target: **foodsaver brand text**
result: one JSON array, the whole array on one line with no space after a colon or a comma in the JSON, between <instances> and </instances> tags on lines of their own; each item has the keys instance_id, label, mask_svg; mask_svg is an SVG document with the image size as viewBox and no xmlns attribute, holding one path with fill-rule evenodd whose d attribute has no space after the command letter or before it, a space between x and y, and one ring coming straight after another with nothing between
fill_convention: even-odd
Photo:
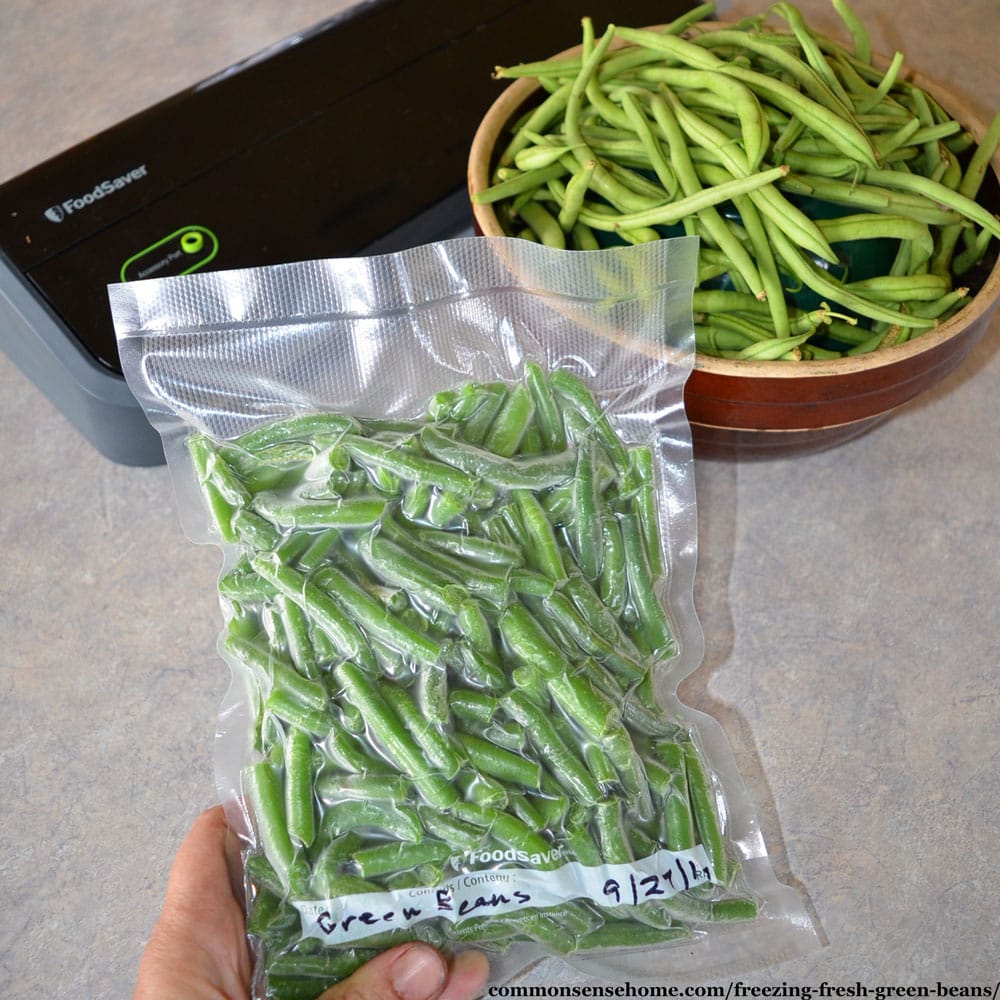
<instances>
[{"instance_id":1,"label":"foodsaver brand text","mask_svg":"<svg viewBox=\"0 0 1000 1000\"><path fill-rule=\"evenodd\" d=\"M516 862L523 865L543 866L560 859L565 855L562 847L556 846L547 852L532 853L511 848L488 850L473 849L452 857L450 861L452 867L458 870L465 866L473 866L492 863L507 862Z\"/></svg>"},{"instance_id":2,"label":"foodsaver brand text","mask_svg":"<svg viewBox=\"0 0 1000 1000\"><path fill-rule=\"evenodd\" d=\"M114 177L101 180L91 189L82 194L70 197L46 209L44 213L46 218L53 222L60 222L68 216L80 211L110 195L125 188L134 182L143 179L147 176L147 164L141 164L125 172Z\"/></svg>"}]
</instances>

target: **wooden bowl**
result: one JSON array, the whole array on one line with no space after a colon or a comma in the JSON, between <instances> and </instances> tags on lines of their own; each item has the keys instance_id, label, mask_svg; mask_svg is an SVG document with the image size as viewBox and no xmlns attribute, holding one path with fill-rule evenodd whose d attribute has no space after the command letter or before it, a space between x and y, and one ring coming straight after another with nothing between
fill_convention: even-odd
<instances>
[{"instance_id":1,"label":"wooden bowl","mask_svg":"<svg viewBox=\"0 0 1000 1000\"><path fill-rule=\"evenodd\" d=\"M722 359L698 353L684 392L697 457L762 458L822 450L852 439L888 417L893 411L940 381L959 365L985 333L1000 297L1000 264L993 241L993 258L967 304L947 321L907 342L863 355L826 361L742 361ZM540 88L532 79L518 79L505 88L485 115L473 139L468 162L468 185L470 196L488 187L495 157L507 140L509 125L540 98ZM987 128L963 103L921 74L910 73L908 78L928 92L979 140ZM507 236L492 205L472 203L473 223L479 235ZM1000 151L992 161L993 172L985 180L979 200L995 213L1000 212ZM578 52L578 45L552 58ZM709 29L726 26L715 22L703 26Z\"/></svg>"}]
</instances>

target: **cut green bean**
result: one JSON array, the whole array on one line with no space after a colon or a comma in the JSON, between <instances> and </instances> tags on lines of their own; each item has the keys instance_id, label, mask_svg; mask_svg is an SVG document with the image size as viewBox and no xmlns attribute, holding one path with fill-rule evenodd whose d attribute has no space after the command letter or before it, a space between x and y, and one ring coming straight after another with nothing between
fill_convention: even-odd
<instances>
[{"instance_id":1,"label":"cut green bean","mask_svg":"<svg viewBox=\"0 0 1000 1000\"><path fill-rule=\"evenodd\" d=\"M541 764L516 753L511 752L470 734L462 733L458 737L460 743L473 765L485 774L500 779L505 782L535 789L540 789L542 771Z\"/></svg>"},{"instance_id":2,"label":"cut green bean","mask_svg":"<svg viewBox=\"0 0 1000 1000\"><path fill-rule=\"evenodd\" d=\"M308 869L295 847L288 830L280 780L271 765L266 762L260 762L249 766L244 772L246 793L253 808L258 830L265 854L286 891L300 892L304 887Z\"/></svg>"},{"instance_id":3,"label":"cut green bean","mask_svg":"<svg viewBox=\"0 0 1000 1000\"><path fill-rule=\"evenodd\" d=\"M602 800L603 796L600 789L581 761L558 735L547 716L520 693L511 693L502 699L503 708L517 721L526 727L529 738L549 764L552 774L563 787L583 803L592 804Z\"/></svg>"},{"instance_id":4,"label":"cut green bean","mask_svg":"<svg viewBox=\"0 0 1000 1000\"><path fill-rule=\"evenodd\" d=\"M390 682L383 682L379 687L379 691L389 706L393 709L425 755L426 759L446 778L453 778L463 763L461 755L441 729L422 712L420 708L403 688Z\"/></svg>"},{"instance_id":5,"label":"cut green bean","mask_svg":"<svg viewBox=\"0 0 1000 1000\"><path fill-rule=\"evenodd\" d=\"M306 849L312 844L316 831L315 816L316 812L313 794L314 750L311 737L301 729L293 728L288 732L284 763L285 773L285 804L288 833L294 844Z\"/></svg>"},{"instance_id":6,"label":"cut green bean","mask_svg":"<svg viewBox=\"0 0 1000 1000\"><path fill-rule=\"evenodd\" d=\"M374 656L367 643L364 633L354 620L326 593L308 578L291 567L280 564L276 559L260 556L251 561L254 570L281 592L300 605L307 614L327 634L341 654L356 660L372 670L376 667Z\"/></svg>"},{"instance_id":7,"label":"cut green bean","mask_svg":"<svg viewBox=\"0 0 1000 1000\"><path fill-rule=\"evenodd\" d=\"M446 842L425 838L417 842L392 842L359 849L354 856L354 863L363 878L374 878L408 870L427 863L437 863L444 862L452 851ZM366 939L369 944L372 939Z\"/></svg>"},{"instance_id":8,"label":"cut green bean","mask_svg":"<svg viewBox=\"0 0 1000 1000\"><path fill-rule=\"evenodd\" d=\"M386 799L369 798L361 800L351 799L325 803L321 822L325 834L330 838L362 828L373 827L403 841L417 842L423 838L423 825L414 810Z\"/></svg>"},{"instance_id":9,"label":"cut green bean","mask_svg":"<svg viewBox=\"0 0 1000 1000\"><path fill-rule=\"evenodd\" d=\"M351 701L361 707L372 730L385 752L393 761L414 783L422 795L433 804L444 808L453 803L459 795L433 768L417 743L390 706L360 670L351 663L342 663L334 671Z\"/></svg>"}]
</instances>

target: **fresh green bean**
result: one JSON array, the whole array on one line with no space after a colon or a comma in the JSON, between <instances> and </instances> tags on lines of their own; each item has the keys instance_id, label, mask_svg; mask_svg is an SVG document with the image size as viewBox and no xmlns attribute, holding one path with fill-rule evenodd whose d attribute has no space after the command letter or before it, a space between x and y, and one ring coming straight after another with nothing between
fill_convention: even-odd
<instances>
[{"instance_id":1,"label":"fresh green bean","mask_svg":"<svg viewBox=\"0 0 1000 1000\"><path fill-rule=\"evenodd\" d=\"M821 295L872 319L884 321L895 325L927 328L934 325L932 321L927 321L889 309L851 292L842 285L829 278L804 257L778 229L765 222L772 242L785 265L795 277Z\"/></svg>"},{"instance_id":2,"label":"fresh green bean","mask_svg":"<svg viewBox=\"0 0 1000 1000\"><path fill-rule=\"evenodd\" d=\"M565 170L560 162L547 166L519 172L482 190L472 194L470 199L477 204L492 204L521 194L534 192L549 180L560 177Z\"/></svg>"},{"instance_id":3,"label":"fresh green bean","mask_svg":"<svg viewBox=\"0 0 1000 1000\"><path fill-rule=\"evenodd\" d=\"M962 216L956 211L943 207L922 194L889 189L864 183L860 180L848 182L835 179L797 174L788 175L780 184L781 188L791 194L810 196L852 208L907 217L920 221L932 226L945 226L962 222Z\"/></svg>"},{"instance_id":4,"label":"fresh green bean","mask_svg":"<svg viewBox=\"0 0 1000 1000\"><path fill-rule=\"evenodd\" d=\"M836 256L812 220L802 211L782 197L772 185L765 185L734 191L735 196L748 195L762 214L789 234L800 245L825 260L836 262ZM659 92L674 113L681 127L695 143L715 154L726 169L712 176L713 190L730 183L732 176L746 177L749 171L746 155L690 109L684 106L669 89L661 85ZM784 171L773 178L777 182L787 176L789 168L785 165Z\"/></svg>"},{"instance_id":5,"label":"fresh green bean","mask_svg":"<svg viewBox=\"0 0 1000 1000\"><path fill-rule=\"evenodd\" d=\"M851 35L854 46L854 53L857 58L865 63L870 63L872 58L872 48L870 38L866 27L863 22L845 0L832 0L833 6Z\"/></svg>"},{"instance_id":6,"label":"fresh green bean","mask_svg":"<svg viewBox=\"0 0 1000 1000\"><path fill-rule=\"evenodd\" d=\"M597 159L590 159L580 166L571 176L565 185L557 220L560 227L565 233L571 233L577 224L579 213L591 184L592 178L598 164Z\"/></svg>"},{"instance_id":7,"label":"fresh green bean","mask_svg":"<svg viewBox=\"0 0 1000 1000\"><path fill-rule=\"evenodd\" d=\"M651 95L650 106L655 120L666 139L669 147L671 164L685 195L692 196L702 189L701 183L693 164L681 129L673 113L659 95ZM732 233L726 221L714 206L707 206L699 212L699 219L710 237L727 255L754 293L760 295L765 293L756 264L737 237ZM644 141L651 146L658 141L632 98L625 102L625 108L646 137Z\"/></svg>"},{"instance_id":8,"label":"fresh green bean","mask_svg":"<svg viewBox=\"0 0 1000 1000\"><path fill-rule=\"evenodd\" d=\"M548 96L524 121L521 128L516 130L506 148L502 151L498 161L501 165L512 163L517 151L528 142L527 136L531 131L540 132L547 128L551 122L564 113L572 87L570 83L564 83ZM498 67L496 75L501 73Z\"/></svg>"},{"instance_id":9,"label":"fresh green bean","mask_svg":"<svg viewBox=\"0 0 1000 1000\"><path fill-rule=\"evenodd\" d=\"M637 194L619 181L601 163L589 148L580 127L580 110L591 80L615 36L615 25L609 25L603 35L585 56L568 94L564 117L564 126L572 155L581 166L590 162L595 164L590 170L589 185L622 212L640 212L656 203ZM585 28L589 23L589 19L583 18Z\"/></svg>"},{"instance_id":10,"label":"fresh green bean","mask_svg":"<svg viewBox=\"0 0 1000 1000\"><path fill-rule=\"evenodd\" d=\"M982 261L993 237L985 230L980 230L966 248L953 256L952 261L952 270L955 276L962 276Z\"/></svg>"},{"instance_id":11,"label":"fresh green bean","mask_svg":"<svg viewBox=\"0 0 1000 1000\"><path fill-rule=\"evenodd\" d=\"M943 275L928 273L926 274L883 275L847 283L842 287L853 293L860 293L880 302L907 302L936 301L944 294L950 290L950 280Z\"/></svg>"},{"instance_id":12,"label":"fresh green bean","mask_svg":"<svg viewBox=\"0 0 1000 1000\"><path fill-rule=\"evenodd\" d=\"M545 207L538 201L529 200L519 206L517 212L542 244L564 250L566 245L564 232L557 218Z\"/></svg>"},{"instance_id":13,"label":"fresh green bean","mask_svg":"<svg viewBox=\"0 0 1000 1000\"><path fill-rule=\"evenodd\" d=\"M707 207L716 206L742 194L765 188L787 175L789 170L786 164L726 180L709 188L703 188L696 193L659 206L650 207L631 212L608 212L597 206L582 208L579 213L579 218L592 228L612 232L623 232L641 227L669 226L675 224Z\"/></svg>"},{"instance_id":14,"label":"fresh green bean","mask_svg":"<svg viewBox=\"0 0 1000 1000\"><path fill-rule=\"evenodd\" d=\"M769 233L777 227L787 239L781 249L837 262L830 245L837 221L813 220L797 207L793 196L801 194L889 217L898 231L901 218L929 228L916 237L921 250L899 252L889 276L921 271L928 256L922 244L937 226L929 271L948 278L974 265L1000 228L977 201L971 183L988 169L999 118L980 144L932 98L902 75L903 58L897 53L885 70L871 63L871 44L863 23L844 1L836 0L836 8L853 42L853 52L812 30L792 3L776 3L771 10L787 22L787 34L760 31L763 16L688 39L668 32L612 26L598 39L586 18L581 56L499 70L497 75L545 78L566 102L523 137L515 124L515 142L531 143L549 157L562 150L560 164L569 178L593 158L596 183L574 185L570 201L563 178L548 179L537 197L567 209L563 221L575 246L594 246L593 230L613 233L621 243L660 238L663 225L677 223L702 237L698 279L701 284L723 277L766 302L772 315L749 339L705 321L698 324L699 343L736 357L815 358L836 356L818 337L829 334L825 320L806 337L803 316L789 306L795 291L782 287L786 276L829 301L835 281L805 281L809 266L778 251ZM871 322L875 333L890 325L903 340L929 328L919 299L906 301L902 327L863 286L849 291L857 300L833 300ZM748 177L756 166L790 165L794 172L734 198L740 221L722 219L716 209L683 200ZM864 225L864 237L912 239L880 231L878 218ZM957 156L975 146L966 188ZM667 118L681 118L683 141L672 139ZM678 201L700 214L679 218L673 214ZM626 46L611 51L607 36L613 32ZM762 345L767 333L776 343Z\"/></svg>"}]
</instances>

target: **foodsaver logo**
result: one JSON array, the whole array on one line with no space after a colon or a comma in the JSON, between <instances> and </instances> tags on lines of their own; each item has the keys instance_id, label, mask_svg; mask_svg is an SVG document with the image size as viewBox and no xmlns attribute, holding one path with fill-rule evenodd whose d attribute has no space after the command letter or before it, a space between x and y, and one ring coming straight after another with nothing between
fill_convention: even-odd
<instances>
[{"instance_id":1,"label":"foodsaver logo","mask_svg":"<svg viewBox=\"0 0 1000 1000\"><path fill-rule=\"evenodd\" d=\"M60 223L67 217L140 180L147 176L147 164L141 164L120 175L102 180L90 190L82 194L68 198L57 204L51 206L44 211L45 218L54 223Z\"/></svg>"},{"instance_id":2,"label":"foodsaver logo","mask_svg":"<svg viewBox=\"0 0 1000 1000\"><path fill-rule=\"evenodd\" d=\"M536 866L548 865L565 857L565 852L561 846L556 845L546 852L529 852L512 848L484 849L472 849L451 857L450 864L456 870L466 866L473 866L492 863L511 862Z\"/></svg>"}]
</instances>

